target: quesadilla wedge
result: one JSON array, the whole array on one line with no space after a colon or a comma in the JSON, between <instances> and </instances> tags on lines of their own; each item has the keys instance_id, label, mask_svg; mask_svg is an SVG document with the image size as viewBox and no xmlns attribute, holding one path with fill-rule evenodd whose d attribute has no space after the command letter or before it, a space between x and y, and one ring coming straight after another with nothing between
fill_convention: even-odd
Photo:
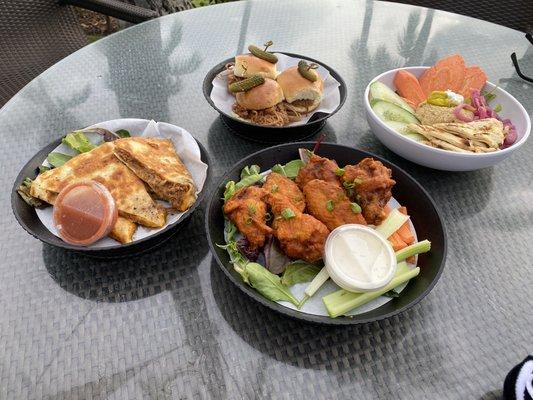
<instances>
[{"instance_id":1,"label":"quesadilla wedge","mask_svg":"<svg viewBox=\"0 0 533 400\"><path fill-rule=\"evenodd\" d=\"M196 200L196 188L191 175L179 157L175 150L173 143L167 139L132 137L114 141L115 146L114 151L115 155L125 164L143 181L148 185L158 198L168 201L175 210L186 211Z\"/></svg>"},{"instance_id":2,"label":"quesadilla wedge","mask_svg":"<svg viewBox=\"0 0 533 400\"><path fill-rule=\"evenodd\" d=\"M148 227L157 228L164 226L166 222L166 212L149 195L142 181L113 154L114 142L107 142L88 152L80 154L70 160L60 167L45 172L37 176L33 183L30 191L31 195L52 204L58 193L68 184L83 180L94 180L104 185L110 192L116 203L120 216L132 221ZM127 232L131 231L132 226L122 222Z\"/></svg>"},{"instance_id":3,"label":"quesadilla wedge","mask_svg":"<svg viewBox=\"0 0 533 400\"><path fill-rule=\"evenodd\" d=\"M112 238L123 244L126 244L132 242L134 234L137 228L137 224L136 224L128 219L119 216L109 235Z\"/></svg>"}]
</instances>

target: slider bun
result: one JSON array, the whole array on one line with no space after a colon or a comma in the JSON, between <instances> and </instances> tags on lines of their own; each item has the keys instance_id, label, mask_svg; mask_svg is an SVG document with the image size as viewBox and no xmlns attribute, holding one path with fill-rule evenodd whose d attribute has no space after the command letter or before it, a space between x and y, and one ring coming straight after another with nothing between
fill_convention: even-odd
<instances>
[{"instance_id":1,"label":"slider bun","mask_svg":"<svg viewBox=\"0 0 533 400\"><path fill-rule=\"evenodd\" d=\"M271 63L267 61L252 55L253 54L235 55L235 66L233 72L235 76L240 77L246 78L255 75L260 75L266 78L275 79L278 74L276 64Z\"/></svg>"},{"instance_id":2,"label":"slider bun","mask_svg":"<svg viewBox=\"0 0 533 400\"><path fill-rule=\"evenodd\" d=\"M280 103L284 99L282 90L278 83L271 79L265 79L264 83L245 92L240 92L236 93L236 100L239 105L249 110L260 110L272 107Z\"/></svg>"},{"instance_id":3,"label":"slider bun","mask_svg":"<svg viewBox=\"0 0 533 400\"><path fill-rule=\"evenodd\" d=\"M296 65L285 70L278 75L277 81L281 87L284 95L287 102L292 104L297 111L301 113L305 113L316 109L322 100L323 86L323 81L319 74L312 70L312 73L316 74L317 80L314 82L309 81L300 74ZM314 102L309 107L301 106L292 103L298 100L311 100Z\"/></svg>"}]
</instances>

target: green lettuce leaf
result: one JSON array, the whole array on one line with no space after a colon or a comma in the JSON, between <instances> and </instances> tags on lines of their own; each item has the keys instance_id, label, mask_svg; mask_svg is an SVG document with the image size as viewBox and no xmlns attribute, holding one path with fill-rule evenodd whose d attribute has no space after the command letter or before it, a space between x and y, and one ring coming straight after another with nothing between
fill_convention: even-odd
<instances>
[{"instance_id":1,"label":"green lettuce leaf","mask_svg":"<svg viewBox=\"0 0 533 400\"><path fill-rule=\"evenodd\" d=\"M289 287L294 285L298 283L303 283L312 281L316 275L321 271L321 267L306 262L302 260L298 260L288 264L282 276L281 281L282 284Z\"/></svg>"},{"instance_id":2,"label":"green lettuce leaf","mask_svg":"<svg viewBox=\"0 0 533 400\"><path fill-rule=\"evenodd\" d=\"M302 160L298 159L297 160L293 160L284 165L277 164L272 167L272 171L280 174L286 177L291 179L295 179L299 172L299 170L306 164Z\"/></svg>"},{"instance_id":3,"label":"green lettuce leaf","mask_svg":"<svg viewBox=\"0 0 533 400\"><path fill-rule=\"evenodd\" d=\"M75 131L68 134L62 139L62 143L67 145L76 151L83 153L90 151L96 147L89 141L87 137L83 132L79 131Z\"/></svg>"},{"instance_id":4,"label":"green lettuce leaf","mask_svg":"<svg viewBox=\"0 0 533 400\"><path fill-rule=\"evenodd\" d=\"M245 265L245 272L249 281L249 284L265 297L270 300L275 301L287 301L292 303L297 306L299 305L299 301L295 298L286 286L282 285L280 277L272 273L258 263L251 262Z\"/></svg>"},{"instance_id":5,"label":"green lettuce leaf","mask_svg":"<svg viewBox=\"0 0 533 400\"><path fill-rule=\"evenodd\" d=\"M71 159L72 159L72 156L61 153L55 152L51 152L47 157L47 161L54 167L59 167L61 166Z\"/></svg>"}]
</instances>

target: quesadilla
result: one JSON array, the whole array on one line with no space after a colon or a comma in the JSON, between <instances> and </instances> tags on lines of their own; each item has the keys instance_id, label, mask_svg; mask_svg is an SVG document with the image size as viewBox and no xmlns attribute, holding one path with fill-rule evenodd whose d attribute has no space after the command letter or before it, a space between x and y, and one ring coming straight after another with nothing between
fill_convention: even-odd
<instances>
[{"instance_id":1,"label":"quesadilla","mask_svg":"<svg viewBox=\"0 0 533 400\"><path fill-rule=\"evenodd\" d=\"M148 185L158 198L168 201L175 210L186 211L196 200L196 188L191 175L179 157L175 150L173 143L167 139L134 137L115 140L114 154L126 165L143 181Z\"/></svg>"},{"instance_id":2,"label":"quesadilla","mask_svg":"<svg viewBox=\"0 0 533 400\"><path fill-rule=\"evenodd\" d=\"M80 154L70 160L60 167L45 172L37 176L33 183L30 191L31 195L51 204L53 203L58 193L68 184L83 180L93 180L102 184L109 190L117 205L119 216L148 227L157 228L164 226L166 222L166 211L151 198L142 181L113 154L114 142L107 142L88 152ZM132 229L132 225L121 220L120 225L120 231L115 232L117 237L127 238Z\"/></svg>"}]
</instances>

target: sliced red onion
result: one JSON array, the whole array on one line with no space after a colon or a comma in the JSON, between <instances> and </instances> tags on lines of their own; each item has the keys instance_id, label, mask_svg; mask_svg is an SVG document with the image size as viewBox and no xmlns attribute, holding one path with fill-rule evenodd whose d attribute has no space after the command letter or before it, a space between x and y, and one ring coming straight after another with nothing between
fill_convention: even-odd
<instances>
[{"instance_id":1,"label":"sliced red onion","mask_svg":"<svg viewBox=\"0 0 533 400\"><path fill-rule=\"evenodd\" d=\"M492 108L488 106L485 97L477 90L471 90L471 100L474 110L474 120L482 119L487 118L493 118L497 119L502 122L507 131L504 141L500 147L502 149L509 147L516 142L517 138L517 133L515 127L509 119L502 120L498 114ZM458 119L461 119L456 112L459 106L454 110L454 113Z\"/></svg>"},{"instance_id":2,"label":"sliced red onion","mask_svg":"<svg viewBox=\"0 0 533 400\"><path fill-rule=\"evenodd\" d=\"M462 110L465 109L472 112L476 111L475 108L468 104L463 103L454 108L454 116L461 121L466 122L471 122L473 121L473 117L471 117L463 113Z\"/></svg>"},{"instance_id":3,"label":"sliced red onion","mask_svg":"<svg viewBox=\"0 0 533 400\"><path fill-rule=\"evenodd\" d=\"M504 125L504 127L508 128L508 131L503 143L501 147L503 149L509 147L516 142L517 138L517 134L515 126L513 125L509 119L506 119L502 121Z\"/></svg>"}]
</instances>

